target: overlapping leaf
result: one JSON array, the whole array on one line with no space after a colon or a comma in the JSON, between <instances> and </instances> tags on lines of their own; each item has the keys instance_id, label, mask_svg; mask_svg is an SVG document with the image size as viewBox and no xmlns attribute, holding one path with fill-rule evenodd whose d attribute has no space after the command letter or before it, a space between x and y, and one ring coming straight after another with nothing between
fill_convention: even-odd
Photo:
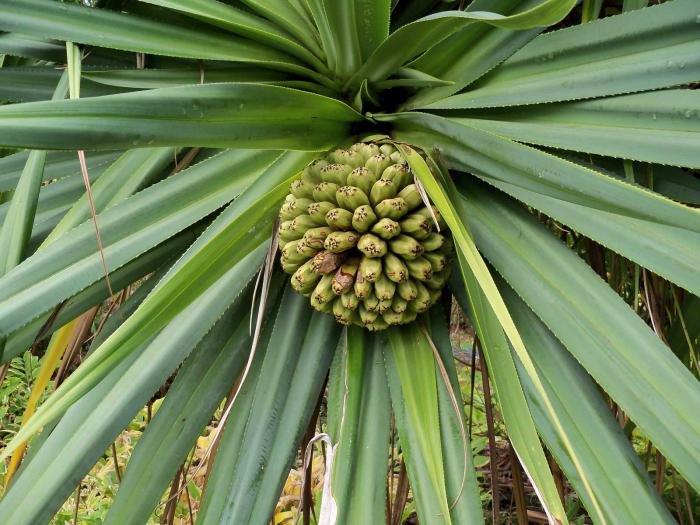
<instances>
[{"instance_id":1,"label":"overlapping leaf","mask_svg":"<svg viewBox=\"0 0 700 525\"><path fill-rule=\"evenodd\" d=\"M406 114L386 119L395 122L398 136L414 142L428 144L438 147L451 167L476 175L552 215L563 222L604 243L609 247L665 276L692 291L700 292L700 277L695 268L699 243L687 242L700 234L700 212L672 201L646 189L498 136L432 116L415 114Z\"/></svg>"},{"instance_id":2,"label":"overlapping leaf","mask_svg":"<svg viewBox=\"0 0 700 525\"><path fill-rule=\"evenodd\" d=\"M108 10L96 9L50 0L8 0L3 3L3 16L0 20L0 30L9 31L40 37L124 50L179 57L244 62L250 62L303 74L314 74L296 60L285 54L251 40L220 32L213 29L207 33L183 27L174 27L166 23L143 17ZM35 15L42 13L41 18Z\"/></svg>"},{"instance_id":3,"label":"overlapping leaf","mask_svg":"<svg viewBox=\"0 0 700 525\"><path fill-rule=\"evenodd\" d=\"M355 73L349 81L349 85L357 87L364 79L374 82L385 79L400 67L437 43L462 28L474 22L482 22L505 29L525 29L550 25L562 19L575 5L574 0L545 0L530 9L512 15L506 16L488 11L447 11L430 15L409 24L393 32L376 50Z\"/></svg>"},{"instance_id":4,"label":"overlapping leaf","mask_svg":"<svg viewBox=\"0 0 700 525\"><path fill-rule=\"evenodd\" d=\"M361 116L339 101L315 94L274 86L254 84L214 84L167 88L87 99L19 104L0 107L0 145L49 149L120 149L134 147L179 146L196 146L315 150L329 149L343 139L350 131L350 125L361 120Z\"/></svg>"},{"instance_id":5,"label":"overlapping leaf","mask_svg":"<svg viewBox=\"0 0 700 525\"><path fill-rule=\"evenodd\" d=\"M133 354L107 372L87 395L68 411L13 484L11 490L0 504L0 519L5 522L27 525L48 520L74 488L74 484L86 473L123 428L176 369L181 362L204 337L199 353L221 344L221 331L226 332L244 317L249 305L250 294L240 295L253 278L257 267L265 254L262 246L233 268L203 295L185 308L161 333L153 332L139 352ZM211 327L238 297L238 303L233 312L223 320L223 325L207 335ZM33 490L32 506L15 504Z\"/></svg>"},{"instance_id":6,"label":"overlapping leaf","mask_svg":"<svg viewBox=\"0 0 700 525\"><path fill-rule=\"evenodd\" d=\"M414 61L411 66L436 77L451 81L450 85L421 90L407 100L402 107L408 109L422 106L440 100L458 92L475 81L517 51L533 38L541 32L542 28L519 30L504 29L486 24L472 24L434 46ZM509 13L536 5L539 0L476 0L468 5L467 11L495 11L501 13Z\"/></svg>"},{"instance_id":7,"label":"overlapping leaf","mask_svg":"<svg viewBox=\"0 0 700 525\"><path fill-rule=\"evenodd\" d=\"M347 342L337 349L341 354L336 356L329 381L329 429L331 440L337 447L334 457L331 481L331 493L338 508L337 523L377 523L384 519L387 495L385 490L389 441L390 406L382 348L387 341L379 336L374 337L361 327L351 326L347 328Z\"/></svg>"},{"instance_id":8,"label":"overlapping leaf","mask_svg":"<svg viewBox=\"0 0 700 525\"><path fill-rule=\"evenodd\" d=\"M99 215L99 221L104 248L104 254L108 270L113 271L180 231L210 214L231 200L255 179L256 175L278 155L273 152L251 152L231 151L212 158L193 167L173 178L152 186ZM62 238L40 250L0 281L0 333L7 333L20 327L102 277L103 270L92 224L88 220ZM154 196L163 204L153 208Z\"/></svg>"},{"instance_id":9,"label":"overlapping leaf","mask_svg":"<svg viewBox=\"0 0 700 525\"><path fill-rule=\"evenodd\" d=\"M626 412L693 486L700 486L700 445L695 437L700 433L700 425L693 415L694 407L700 403L700 385L697 380L639 317L574 253L565 246L516 203L479 183L465 181L462 193L470 213L475 236L481 250L504 278L591 375Z\"/></svg>"},{"instance_id":10,"label":"overlapping leaf","mask_svg":"<svg viewBox=\"0 0 700 525\"><path fill-rule=\"evenodd\" d=\"M287 288L269 336L269 343L256 353L256 362L231 413L218 449L207 492L198 519L203 524L231 523L239 520L255 525L267 525L297 450L297 446L313 412L337 344L340 328L333 318L310 310L304 298Z\"/></svg>"},{"instance_id":11,"label":"overlapping leaf","mask_svg":"<svg viewBox=\"0 0 700 525\"><path fill-rule=\"evenodd\" d=\"M700 80L700 42L698 38L697 7L695 0L675 0L659 5L590 23L571 27L539 36L491 73L472 86L466 92L429 105L430 108L484 108L494 106L509 106L596 97L668 87Z\"/></svg>"},{"instance_id":12,"label":"overlapping leaf","mask_svg":"<svg viewBox=\"0 0 700 525\"><path fill-rule=\"evenodd\" d=\"M581 101L538 105L504 109L496 108L480 111L461 111L449 116L456 121L523 142L577 151L678 166L700 167L700 155L697 145L700 140L700 91L684 89L680 90L667 90Z\"/></svg>"}]
</instances>

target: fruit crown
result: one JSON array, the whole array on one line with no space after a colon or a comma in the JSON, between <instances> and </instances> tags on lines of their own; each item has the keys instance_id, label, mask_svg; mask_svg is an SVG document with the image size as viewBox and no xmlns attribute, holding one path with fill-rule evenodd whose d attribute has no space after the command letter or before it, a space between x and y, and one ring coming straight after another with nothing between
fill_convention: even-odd
<instances>
[{"instance_id":1,"label":"fruit crown","mask_svg":"<svg viewBox=\"0 0 700 525\"><path fill-rule=\"evenodd\" d=\"M309 298L313 309L332 314L342 324L358 324L373 330L382 330L392 325L409 323L438 300L448 279L453 245L437 208L428 209L401 153L392 144L357 143L347 149L338 149L309 164L290 187L290 192L280 210L279 243L283 270L290 274L293 289Z\"/></svg>"}]
</instances>

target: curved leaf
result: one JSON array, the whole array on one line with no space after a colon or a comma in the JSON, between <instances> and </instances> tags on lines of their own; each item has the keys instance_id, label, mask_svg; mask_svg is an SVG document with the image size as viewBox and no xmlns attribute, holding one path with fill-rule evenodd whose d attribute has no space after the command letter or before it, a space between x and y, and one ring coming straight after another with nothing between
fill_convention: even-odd
<instances>
[{"instance_id":1,"label":"curved leaf","mask_svg":"<svg viewBox=\"0 0 700 525\"><path fill-rule=\"evenodd\" d=\"M292 78L290 74L279 71L262 69L240 64L225 64L217 63L204 65L200 68L189 65L182 67L134 69L96 68L84 69L82 73L83 79L87 79L99 84L134 89L150 89L197 84L245 82L266 83L277 83Z\"/></svg>"},{"instance_id":2,"label":"curved leaf","mask_svg":"<svg viewBox=\"0 0 700 525\"><path fill-rule=\"evenodd\" d=\"M432 75L453 82L448 86L438 87L430 89L423 89L407 100L401 108L408 109L424 106L432 102L443 99L465 88L512 55L541 32L543 28L520 30L504 29L486 24L472 24L434 46L416 59L410 66ZM517 10L521 10L537 4L538 0L476 0L468 5L467 11L488 10L509 14Z\"/></svg>"},{"instance_id":3,"label":"curved leaf","mask_svg":"<svg viewBox=\"0 0 700 525\"><path fill-rule=\"evenodd\" d=\"M294 37L306 47L319 57L323 57L323 52L319 46L316 36L316 31L310 19L295 9L293 5L289 2L280 2L277 0L241 0L241 2L257 13L268 19Z\"/></svg>"},{"instance_id":4,"label":"curved leaf","mask_svg":"<svg viewBox=\"0 0 700 525\"><path fill-rule=\"evenodd\" d=\"M252 251L269 235L273 217L277 212L278 205L288 190L289 179L284 155L282 161L270 168L244 191L227 209L223 211L202 236L206 241L195 243L169 272L134 314L70 376L36 413L29 423L18 432L0 456L10 455L15 447L57 416L94 385L95 380L130 354L183 310L188 305L208 289L235 264ZM300 169L308 161L305 156L292 154L285 157L297 160ZM280 178L285 182L273 186Z\"/></svg>"},{"instance_id":5,"label":"curved leaf","mask_svg":"<svg viewBox=\"0 0 700 525\"><path fill-rule=\"evenodd\" d=\"M452 521L447 496L443 459L437 390L437 381L432 350L416 322L405 327L389 329L389 345L385 345L384 356L396 425L421 521L427 523L451 525Z\"/></svg>"},{"instance_id":6,"label":"curved leaf","mask_svg":"<svg viewBox=\"0 0 700 525\"><path fill-rule=\"evenodd\" d=\"M174 148L147 148L127 151L108 168L102 174L97 182L91 186L91 193L95 209L100 213L137 192L163 174L163 170L175 159L178 151ZM46 239L45 244L49 244L64 233L78 226L91 218L91 210L87 195L85 193L78 198Z\"/></svg>"},{"instance_id":7,"label":"curved leaf","mask_svg":"<svg viewBox=\"0 0 700 525\"><path fill-rule=\"evenodd\" d=\"M80 174L72 174L47 184L43 184L40 190L30 238L27 244L26 256L33 254L39 246L56 226L63 216L85 192L85 184ZM104 170L104 165L99 168L89 172L89 177L91 182L98 180ZM4 220L10 206L11 199L9 203L0 204L0 223ZM78 156L73 154L73 163L78 164ZM44 174L45 179L50 178Z\"/></svg>"},{"instance_id":8,"label":"curved leaf","mask_svg":"<svg viewBox=\"0 0 700 525\"><path fill-rule=\"evenodd\" d=\"M700 276L694 268L698 243L687 242L700 234L700 211L672 201L654 192L504 138L432 116L415 114L406 114L385 119L395 123L398 138L433 145L439 149L451 167L474 174L527 202L531 202L559 219L604 242L610 247L666 276L692 291L700 291Z\"/></svg>"},{"instance_id":9,"label":"curved leaf","mask_svg":"<svg viewBox=\"0 0 700 525\"><path fill-rule=\"evenodd\" d=\"M230 316L224 316L223 330L227 330L243 317L249 306L249 295L241 293L254 277L256 267L265 255L262 246L233 268L204 294L190 304L162 331L136 352L107 372L93 388L68 411L13 484L10 491L0 503L0 518L3 522L29 525L44 522L50 518L108 446L155 392L177 368L181 362L206 335L203 346L218 344L219 331L208 331L238 296L237 306ZM33 505L17 505L15 500L32 496Z\"/></svg>"},{"instance_id":10,"label":"curved leaf","mask_svg":"<svg viewBox=\"0 0 700 525\"><path fill-rule=\"evenodd\" d=\"M226 204L254 180L255 176L275 158L275 152L247 152L233 151L223 153L144 190L137 195L99 214L98 219L104 246L104 254L108 270L112 271ZM0 281L0 333L7 333L20 327L85 287L102 278L103 271L92 223L88 221L31 256ZM232 171L238 176L229 176Z\"/></svg>"},{"instance_id":11,"label":"curved leaf","mask_svg":"<svg viewBox=\"0 0 700 525\"><path fill-rule=\"evenodd\" d=\"M523 142L577 151L678 166L700 167L700 153L696 145L700 142L700 92L693 90L682 89L658 91L591 100L538 105L515 108L460 112L454 116L455 121Z\"/></svg>"},{"instance_id":12,"label":"curved leaf","mask_svg":"<svg viewBox=\"0 0 700 525\"><path fill-rule=\"evenodd\" d=\"M307 427L329 367L338 339L340 327L331 316L321 314L310 309L306 299L287 287L279 311L276 316L267 349L260 347L256 353L257 370L251 371L233 408L221 440L198 519L202 525L241 522L253 525L265 525L269 522L303 434Z\"/></svg>"},{"instance_id":13,"label":"curved leaf","mask_svg":"<svg viewBox=\"0 0 700 525\"><path fill-rule=\"evenodd\" d=\"M517 457L543 506L551 523L566 522L566 515L542 446L540 442L532 415L527 403L521 378L525 376L530 377L535 391L541 396L542 386L535 386L535 380L542 382L538 374L533 381L531 370L525 367L520 377L516 368L514 359L508 351L508 340L493 309L489 304L484 293L479 287L473 274L465 264L460 262L467 298L462 299L463 306L468 313L478 335L481 347L507 432ZM551 417L543 399L541 411ZM583 492L588 489L584 485Z\"/></svg>"},{"instance_id":14,"label":"curved leaf","mask_svg":"<svg viewBox=\"0 0 700 525\"><path fill-rule=\"evenodd\" d=\"M529 10L508 16L484 11L447 11L430 15L408 24L393 32L365 62L347 84L356 88L364 79L374 82L386 79L401 66L447 37L471 23L480 22L507 29L523 29L548 26L561 20L575 5L575 0L545 0Z\"/></svg>"},{"instance_id":15,"label":"curved leaf","mask_svg":"<svg viewBox=\"0 0 700 525\"><path fill-rule=\"evenodd\" d=\"M361 116L340 101L314 94L281 87L257 84L211 84L167 88L85 99L8 105L0 107L0 145L11 147L29 147L47 149L118 149L138 147L179 146L236 147L269 149L326 150L340 142L350 131L350 124L363 120Z\"/></svg>"},{"instance_id":16,"label":"curved leaf","mask_svg":"<svg viewBox=\"0 0 700 525\"><path fill-rule=\"evenodd\" d=\"M49 61L64 62L66 57L65 45L60 42L55 42L42 39L38 37L15 33L0 33L0 53L27 58L32 58Z\"/></svg>"},{"instance_id":17,"label":"curved leaf","mask_svg":"<svg viewBox=\"0 0 700 525\"><path fill-rule=\"evenodd\" d=\"M103 278L79 292L67 300L56 316L55 322L45 325L50 319L50 314L43 314L27 324L9 334L4 353L0 358L0 363L3 363L27 350L35 340L40 341L46 338L59 328L82 314L94 306L98 305L110 297ZM155 271L181 254L194 240L201 227L195 226L171 238L115 271L110 273L110 282L114 291L120 290Z\"/></svg>"},{"instance_id":18,"label":"curved leaf","mask_svg":"<svg viewBox=\"0 0 700 525\"><path fill-rule=\"evenodd\" d=\"M451 389L457 400L460 410L459 414L455 412L450 393L444 379L436 366L436 374L440 415L440 427L447 496L451 508L450 512L454 522L463 525L476 525L484 523L479 492L479 485L474 468L468 435L466 445L466 478L464 459L465 454L462 431L468 427L463 409L461 391L456 371L452 344L450 340L449 324L445 308L435 305L423 319L427 324L427 330L437 349L448 376ZM458 418L462 420L460 425Z\"/></svg>"},{"instance_id":19,"label":"curved leaf","mask_svg":"<svg viewBox=\"0 0 700 525\"><path fill-rule=\"evenodd\" d=\"M493 106L507 106L597 97L673 86L700 80L700 42L696 20L698 13L696 0L676 0L640 10L545 34L538 37L466 92L426 106L430 108L483 108Z\"/></svg>"},{"instance_id":20,"label":"curved leaf","mask_svg":"<svg viewBox=\"0 0 700 525\"><path fill-rule=\"evenodd\" d=\"M56 85L62 76L62 72L54 67L34 66L23 67L6 67L0 68L0 100L12 102L31 102L51 99ZM82 84L81 95L85 97L99 96L117 93L125 90L88 81Z\"/></svg>"},{"instance_id":21,"label":"curved leaf","mask_svg":"<svg viewBox=\"0 0 700 525\"><path fill-rule=\"evenodd\" d=\"M573 252L567 248L521 206L479 183L466 181L462 195L470 212L475 236L480 248L505 279L576 358L694 487L700 487L700 423L694 415L695 407L700 406L700 383L613 290L605 283Z\"/></svg>"},{"instance_id":22,"label":"curved leaf","mask_svg":"<svg viewBox=\"0 0 700 525\"><path fill-rule=\"evenodd\" d=\"M186 460L189 451L244 367L251 342L249 327L249 315L245 314L253 294L246 293L236 306L224 315L183 364L158 411L139 440L131 456L122 482L104 524L146 523L178 469ZM276 311L279 306L279 297L268 297L267 314Z\"/></svg>"},{"instance_id":23,"label":"curved leaf","mask_svg":"<svg viewBox=\"0 0 700 525\"><path fill-rule=\"evenodd\" d=\"M213 30L207 33L183 27L174 27L166 23L137 16L103 9L96 9L50 0L4 0L3 5L3 16L0 20L0 30L16 32L41 37L130 51L169 56L204 59L259 63L263 65L304 73L306 69L288 55L259 44L252 40L245 39Z\"/></svg>"},{"instance_id":24,"label":"curved leaf","mask_svg":"<svg viewBox=\"0 0 700 525\"><path fill-rule=\"evenodd\" d=\"M28 154L27 161L14 191L0 230L0 277L19 264L25 254L36 212L46 157L46 151L33 151ZM68 76L64 73L59 79L52 96L54 100L63 99L66 95L68 87ZM0 346L4 345L0 336Z\"/></svg>"},{"instance_id":25,"label":"curved leaf","mask_svg":"<svg viewBox=\"0 0 700 525\"><path fill-rule=\"evenodd\" d=\"M337 448L333 458L331 493L338 507L337 523L382 523L385 518L387 493L386 488L387 460L389 453L389 437L390 405L382 352L383 339L371 336L366 330L357 326L348 326L345 344L338 351L334 364L340 367L336 375L338 396L330 398L328 403L329 421L337 420L340 428L330 429L330 437Z\"/></svg>"},{"instance_id":26,"label":"curved leaf","mask_svg":"<svg viewBox=\"0 0 700 525\"><path fill-rule=\"evenodd\" d=\"M43 175L43 181L76 176L81 176L80 166L75 152L47 152ZM0 191L3 192L15 189L29 155L27 150L0 158ZM86 156L86 163L90 177L96 176L104 171L119 156L120 152L100 152Z\"/></svg>"},{"instance_id":27,"label":"curved leaf","mask_svg":"<svg viewBox=\"0 0 700 525\"><path fill-rule=\"evenodd\" d=\"M676 523L652 485L642 464L593 382L584 370L545 326L511 289L503 285L504 297L522 334L531 356L545 381L545 388L550 392L565 429L578 454L582 456L585 472L596 489L596 497L603 514L597 514L565 449L561 446L557 431L541 408L541 398L514 354L535 422L542 438L583 501L595 523Z\"/></svg>"},{"instance_id":28,"label":"curved leaf","mask_svg":"<svg viewBox=\"0 0 700 525\"><path fill-rule=\"evenodd\" d=\"M325 66L318 58L305 48L293 40L276 26L268 21L245 11L216 0L140 0L151 4L156 5L177 11L207 22L213 25L278 49L305 62L320 70L324 70Z\"/></svg>"}]
</instances>

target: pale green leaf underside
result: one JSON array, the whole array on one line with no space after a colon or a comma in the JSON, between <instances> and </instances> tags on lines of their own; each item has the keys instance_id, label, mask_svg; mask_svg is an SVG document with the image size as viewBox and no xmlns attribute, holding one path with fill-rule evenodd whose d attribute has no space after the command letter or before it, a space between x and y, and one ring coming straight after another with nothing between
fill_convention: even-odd
<instances>
[{"instance_id":1,"label":"pale green leaf underside","mask_svg":"<svg viewBox=\"0 0 700 525\"><path fill-rule=\"evenodd\" d=\"M421 521L429 523L452 525L449 507L452 502L448 502L442 453L435 367L432 351L420 329L415 323L405 328L393 328L389 333L390 345L386 345L385 356L389 385L399 438L401 443L411 482L415 492L416 503Z\"/></svg>"}]
</instances>

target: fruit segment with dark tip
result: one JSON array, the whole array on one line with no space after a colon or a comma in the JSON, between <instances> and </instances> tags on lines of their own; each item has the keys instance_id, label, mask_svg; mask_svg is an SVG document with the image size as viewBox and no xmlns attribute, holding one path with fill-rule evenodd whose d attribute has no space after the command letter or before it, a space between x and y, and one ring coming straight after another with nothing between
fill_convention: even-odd
<instances>
[{"instance_id":1,"label":"fruit segment with dark tip","mask_svg":"<svg viewBox=\"0 0 700 525\"><path fill-rule=\"evenodd\" d=\"M358 143L347 149L337 149L308 165L292 184L280 210L279 240L282 269L291 275L292 288L309 299L314 309L333 316L341 325L357 324L373 331L411 322L438 300L449 276L453 249L449 234L437 209L427 207L406 162L392 144Z\"/></svg>"}]
</instances>

